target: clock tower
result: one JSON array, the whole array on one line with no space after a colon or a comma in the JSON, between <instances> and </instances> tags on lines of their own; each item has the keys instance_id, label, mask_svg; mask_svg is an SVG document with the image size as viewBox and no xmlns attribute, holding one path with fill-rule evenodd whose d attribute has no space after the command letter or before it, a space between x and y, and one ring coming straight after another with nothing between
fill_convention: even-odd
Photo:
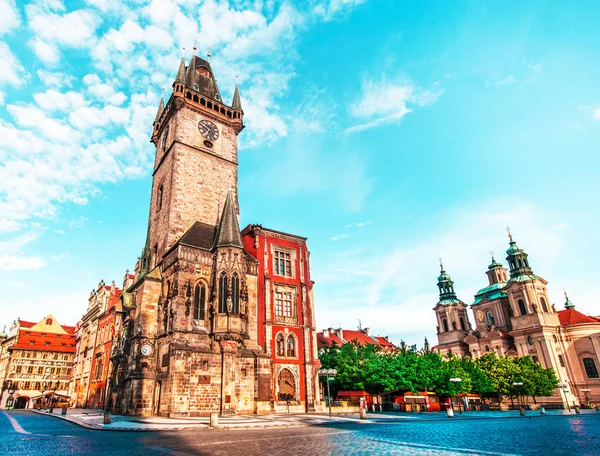
<instances>
[{"instance_id":1,"label":"clock tower","mask_svg":"<svg viewBox=\"0 0 600 456\"><path fill-rule=\"evenodd\" d=\"M194 55L187 67L182 57L173 86L173 92L166 105L161 101L153 126L151 141L156 147L147 240L145 252L146 269L150 270L159 263L166 251L196 222L215 225L219 220L227 191L232 189L236 212L238 212L237 171L238 163L237 150L238 146L237 137L244 127L242 110L237 85L232 105L225 104L221 97L213 71L209 61Z\"/></svg>"}]
</instances>

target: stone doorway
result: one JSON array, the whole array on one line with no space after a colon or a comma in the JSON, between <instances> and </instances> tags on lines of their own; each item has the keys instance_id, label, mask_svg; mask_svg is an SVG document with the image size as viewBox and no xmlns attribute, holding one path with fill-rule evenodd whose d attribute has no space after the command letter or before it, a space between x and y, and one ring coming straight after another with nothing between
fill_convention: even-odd
<instances>
[{"instance_id":1,"label":"stone doorway","mask_svg":"<svg viewBox=\"0 0 600 456\"><path fill-rule=\"evenodd\" d=\"M296 383L295 378L292 372L288 369L282 369L280 373L279 372L278 383L279 392L278 399L281 401L291 401L296 399Z\"/></svg>"}]
</instances>

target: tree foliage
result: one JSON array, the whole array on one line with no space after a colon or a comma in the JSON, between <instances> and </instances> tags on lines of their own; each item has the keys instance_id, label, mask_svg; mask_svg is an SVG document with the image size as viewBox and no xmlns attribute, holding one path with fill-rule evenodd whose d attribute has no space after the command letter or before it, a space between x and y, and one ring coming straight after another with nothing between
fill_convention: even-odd
<instances>
[{"instance_id":1,"label":"tree foliage","mask_svg":"<svg viewBox=\"0 0 600 456\"><path fill-rule=\"evenodd\" d=\"M339 372L331 384L333 394L340 390L364 390L374 395L393 390L404 390L416 392L433 391L443 396L470 393L478 394L482 397L509 397L530 396L534 399L540 396L550 396L558 385L558 381L552 368L545 369L529 357L498 357L493 353L486 354L475 360L468 357L442 356L435 352L418 351L416 347L401 343L400 349L394 352L380 351L377 346L348 343L341 346L335 345L320 350L320 360L323 368L334 368ZM450 381L450 379L460 379L460 381Z\"/></svg>"}]
</instances>

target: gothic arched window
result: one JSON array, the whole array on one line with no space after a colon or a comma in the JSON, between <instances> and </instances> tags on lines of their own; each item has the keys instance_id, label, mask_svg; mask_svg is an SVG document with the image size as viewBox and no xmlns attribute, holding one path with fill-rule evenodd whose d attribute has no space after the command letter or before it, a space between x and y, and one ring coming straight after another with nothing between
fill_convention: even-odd
<instances>
[{"instance_id":1,"label":"gothic arched window","mask_svg":"<svg viewBox=\"0 0 600 456\"><path fill-rule=\"evenodd\" d=\"M518 299L518 304L521 315L526 315L527 313L527 309L525 304L523 300L521 298L519 301Z\"/></svg>"},{"instance_id":2,"label":"gothic arched window","mask_svg":"<svg viewBox=\"0 0 600 456\"><path fill-rule=\"evenodd\" d=\"M239 308L240 282L238 274L234 272L232 279L232 314L239 314Z\"/></svg>"},{"instance_id":3,"label":"gothic arched window","mask_svg":"<svg viewBox=\"0 0 600 456\"><path fill-rule=\"evenodd\" d=\"M283 335L280 332L277 336L276 341L276 347L277 355L280 356L285 356L285 343Z\"/></svg>"},{"instance_id":4,"label":"gothic arched window","mask_svg":"<svg viewBox=\"0 0 600 456\"><path fill-rule=\"evenodd\" d=\"M205 320L206 288L204 284L199 284L195 286L194 299L194 307L193 305L194 313L194 320Z\"/></svg>"},{"instance_id":5,"label":"gothic arched window","mask_svg":"<svg viewBox=\"0 0 600 456\"><path fill-rule=\"evenodd\" d=\"M463 317L460 317L460 324L461 330L466 331L466 329L465 322Z\"/></svg>"},{"instance_id":6,"label":"gothic arched window","mask_svg":"<svg viewBox=\"0 0 600 456\"><path fill-rule=\"evenodd\" d=\"M444 332L448 332L449 330L448 324L446 319L443 319L443 324Z\"/></svg>"},{"instance_id":7,"label":"gothic arched window","mask_svg":"<svg viewBox=\"0 0 600 456\"><path fill-rule=\"evenodd\" d=\"M286 353L288 357L294 357L296 356L295 345L295 340L294 336L290 334L287 339L287 353Z\"/></svg>"},{"instance_id":8,"label":"gothic arched window","mask_svg":"<svg viewBox=\"0 0 600 456\"><path fill-rule=\"evenodd\" d=\"M541 296L540 300L542 308L544 312L548 312L548 307L546 302L544 298L542 297Z\"/></svg>"},{"instance_id":9,"label":"gothic arched window","mask_svg":"<svg viewBox=\"0 0 600 456\"><path fill-rule=\"evenodd\" d=\"M225 313L227 310L227 304L228 282L226 274L223 272L219 279L219 296L218 300L219 304L218 313Z\"/></svg>"},{"instance_id":10,"label":"gothic arched window","mask_svg":"<svg viewBox=\"0 0 600 456\"><path fill-rule=\"evenodd\" d=\"M588 378L599 378L599 376L597 368L594 359L589 357L583 359L583 362L586 372Z\"/></svg>"}]
</instances>

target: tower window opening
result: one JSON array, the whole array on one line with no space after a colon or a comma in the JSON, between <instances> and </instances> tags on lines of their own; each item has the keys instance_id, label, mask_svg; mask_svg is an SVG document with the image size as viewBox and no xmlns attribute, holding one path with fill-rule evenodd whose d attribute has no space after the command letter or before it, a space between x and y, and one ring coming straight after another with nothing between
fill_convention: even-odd
<instances>
[{"instance_id":1,"label":"tower window opening","mask_svg":"<svg viewBox=\"0 0 600 456\"><path fill-rule=\"evenodd\" d=\"M290 357L295 357L296 355L295 344L295 340L294 335L290 334L287 339L287 356Z\"/></svg>"},{"instance_id":2,"label":"tower window opening","mask_svg":"<svg viewBox=\"0 0 600 456\"><path fill-rule=\"evenodd\" d=\"M599 378L599 375L594 359L589 357L583 359L583 362L586 372L588 378Z\"/></svg>"},{"instance_id":3,"label":"tower window opening","mask_svg":"<svg viewBox=\"0 0 600 456\"><path fill-rule=\"evenodd\" d=\"M202 284L200 284L195 287L194 300L194 320L205 320L205 313L206 291L206 287Z\"/></svg>"},{"instance_id":4,"label":"tower window opening","mask_svg":"<svg viewBox=\"0 0 600 456\"><path fill-rule=\"evenodd\" d=\"M465 322L463 317L460 317L460 324L461 330L466 331L466 329Z\"/></svg>"},{"instance_id":5,"label":"tower window opening","mask_svg":"<svg viewBox=\"0 0 600 456\"><path fill-rule=\"evenodd\" d=\"M200 103L202 106L206 106L206 100L203 98L200 99Z\"/></svg>"},{"instance_id":6,"label":"tower window opening","mask_svg":"<svg viewBox=\"0 0 600 456\"><path fill-rule=\"evenodd\" d=\"M519 301L518 299L518 304L521 315L526 315L527 313L527 309L525 304L523 300L521 298Z\"/></svg>"},{"instance_id":7,"label":"tower window opening","mask_svg":"<svg viewBox=\"0 0 600 456\"><path fill-rule=\"evenodd\" d=\"M280 356L285 356L285 343L283 335L280 332L277 336L276 343L276 347L277 355Z\"/></svg>"},{"instance_id":8,"label":"tower window opening","mask_svg":"<svg viewBox=\"0 0 600 456\"><path fill-rule=\"evenodd\" d=\"M199 97L196 95L193 96L193 101L197 103L199 102Z\"/></svg>"},{"instance_id":9,"label":"tower window opening","mask_svg":"<svg viewBox=\"0 0 600 456\"><path fill-rule=\"evenodd\" d=\"M191 99L192 97L191 93L190 92L186 92L186 95L185 95L187 99Z\"/></svg>"},{"instance_id":10,"label":"tower window opening","mask_svg":"<svg viewBox=\"0 0 600 456\"><path fill-rule=\"evenodd\" d=\"M218 298L219 305L218 309L219 313L225 313L227 309L227 291L228 282L226 274L222 273L219 279L219 300Z\"/></svg>"},{"instance_id":11,"label":"tower window opening","mask_svg":"<svg viewBox=\"0 0 600 456\"><path fill-rule=\"evenodd\" d=\"M163 185L161 184L158 189L157 196L157 210L160 211L162 207L163 199Z\"/></svg>"},{"instance_id":12,"label":"tower window opening","mask_svg":"<svg viewBox=\"0 0 600 456\"><path fill-rule=\"evenodd\" d=\"M540 300L542 308L544 312L549 312L547 304L544 298L542 297L541 296Z\"/></svg>"},{"instance_id":13,"label":"tower window opening","mask_svg":"<svg viewBox=\"0 0 600 456\"><path fill-rule=\"evenodd\" d=\"M560 362L561 367L565 368L566 367L563 355L562 354L558 354L559 364Z\"/></svg>"},{"instance_id":14,"label":"tower window opening","mask_svg":"<svg viewBox=\"0 0 600 456\"><path fill-rule=\"evenodd\" d=\"M234 273L232 279L232 313L234 314L238 314L239 312L239 300L240 282L239 277L237 273Z\"/></svg>"},{"instance_id":15,"label":"tower window opening","mask_svg":"<svg viewBox=\"0 0 600 456\"><path fill-rule=\"evenodd\" d=\"M448 332L449 330L448 323L446 319L443 319L443 324L444 332Z\"/></svg>"},{"instance_id":16,"label":"tower window opening","mask_svg":"<svg viewBox=\"0 0 600 456\"><path fill-rule=\"evenodd\" d=\"M494 325L494 319L491 312L490 311L486 311L486 318L488 325Z\"/></svg>"}]
</instances>

